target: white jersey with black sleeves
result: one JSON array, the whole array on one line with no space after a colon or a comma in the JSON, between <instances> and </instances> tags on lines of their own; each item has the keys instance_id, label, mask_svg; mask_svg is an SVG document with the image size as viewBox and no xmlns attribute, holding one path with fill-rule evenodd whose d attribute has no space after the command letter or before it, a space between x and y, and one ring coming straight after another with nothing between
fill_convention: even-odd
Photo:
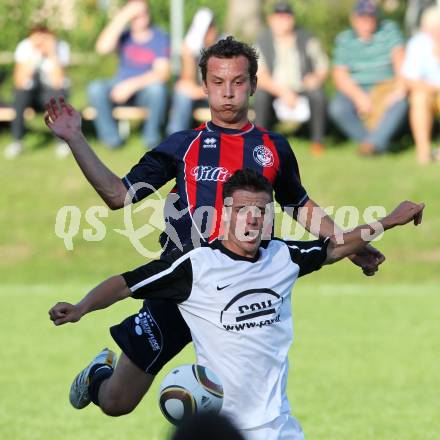
<instances>
[{"instance_id":1,"label":"white jersey with black sleeves","mask_svg":"<svg viewBox=\"0 0 440 440\"><path fill-rule=\"evenodd\" d=\"M255 428L271 421L279 416L291 412L286 393L288 366L288 351L293 340L293 324L291 302L291 291L298 277L319 269L326 259L328 239L304 242L292 242L273 239L261 246L257 256L253 259L238 256L224 247L219 240L205 246L172 254L123 274L134 298L168 298L177 303L183 317L190 328L196 351L198 363L212 369L221 378L225 396L222 412L233 420L240 429Z\"/></svg>"}]
</instances>

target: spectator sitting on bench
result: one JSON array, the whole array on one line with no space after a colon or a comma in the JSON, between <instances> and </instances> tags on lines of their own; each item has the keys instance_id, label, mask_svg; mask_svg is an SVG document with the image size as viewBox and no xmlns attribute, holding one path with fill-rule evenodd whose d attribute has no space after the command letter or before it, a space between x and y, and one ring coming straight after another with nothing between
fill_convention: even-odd
<instances>
[{"instance_id":1,"label":"spectator sitting on bench","mask_svg":"<svg viewBox=\"0 0 440 440\"><path fill-rule=\"evenodd\" d=\"M272 12L267 16L268 27L260 35L257 42L257 49L260 54L258 72L258 81L254 104L256 115L255 124L271 130L276 121L289 121L295 125L300 125L307 122L310 134L311 143L310 148L313 155L321 155L324 151L324 137L326 125L326 103L323 86L328 74L328 58L319 41L310 31L298 26L295 12L287 1L278 1L273 5Z\"/></svg>"},{"instance_id":2,"label":"spectator sitting on bench","mask_svg":"<svg viewBox=\"0 0 440 440\"><path fill-rule=\"evenodd\" d=\"M194 107L208 107L207 99L202 86L202 82L198 67L198 63L201 55L201 49L208 47L215 43L219 37L215 23L213 12L207 8L200 8L194 16L190 27L182 44L181 53L181 70L179 80L175 83L170 115L166 131L168 136L175 132L191 128L192 114Z\"/></svg>"},{"instance_id":3,"label":"spectator sitting on bench","mask_svg":"<svg viewBox=\"0 0 440 440\"><path fill-rule=\"evenodd\" d=\"M23 40L17 45L14 56L15 63L13 77L14 89L14 102L15 118L10 125L14 141L6 147L4 154L6 158L11 159L22 153L23 149L23 140L25 133L24 112L27 107L31 107L37 110L43 110L43 105L52 97L67 96L69 83L65 69L69 63L70 55L69 45L64 41L58 40L53 32L43 25L36 25L31 30L28 37ZM56 148L57 156L64 157L71 151L64 142L59 142Z\"/></svg>"},{"instance_id":4,"label":"spectator sitting on bench","mask_svg":"<svg viewBox=\"0 0 440 440\"><path fill-rule=\"evenodd\" d=\"M116 51L119 58L119 65L116 75L111 79L102 79L93 81L88 88L88 96L90 104L96 109L97 115L94 121L99 140L109 148L118 148L123 141L118 131L116 123L112 116L112 110L115 105L130 104L149 109L149 118L144 122L143 131L144 146L153 147L161 141L161 127L165 120L167 101L167 88L166 84L170 76L169 49L169 36L158 28L151 26L149 8L144 0L130 0L116 14L99 36L96 45L97 52L102 55Z\"/></svg>"},{"instance_id":5,"label":"spectator sitting on bench","mask_svg":"<svg viewBox=\"0 0 440 440\"><path fill-rule=\"evenodd\" d=\"M421 18L421 31L410 39L407 46L407 50L402 69L402 74L408 88L410 97L410 122L412 133L416 146L417 161L421 164L428 164L431 160L440 161L440 149L431 150L431 140L434 118L440 115L440 6L433 6L424 11Z\"/></svg>"},{"instance_id":6,"label":"spectator sitting on bench","mask_svg":"<svg viewBox=\"0 0 440 440\"><path fill-rule=\"evenodd\" d=\"M358 0L354 7L350 16L350 27L339 34L335 39L333 70L333 80L337 92L329 104L329 115L337 127L350 139L358 143L358 153L362 156L370 156L388 151L391 139L406 119L407 110L406 91L400 72L404 56L404 38L398 26L391 20L381 19L375 2L371 0Z\"/></svg>"}]
</instances>

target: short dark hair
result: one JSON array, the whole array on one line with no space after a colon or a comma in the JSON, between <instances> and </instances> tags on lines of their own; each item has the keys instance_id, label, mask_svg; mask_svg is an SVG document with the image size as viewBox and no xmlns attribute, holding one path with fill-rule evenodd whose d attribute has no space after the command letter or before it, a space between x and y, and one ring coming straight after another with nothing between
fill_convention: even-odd
<instances>
[{"instance_id":1,"label":"short dark hair","mask_svg":"<svg viewBox=\"0 0 440 440\"><path fill-rule=\"evenodd\" d=\"M50 34L54 35L54 33L46 24L42 23L37 23L33 25L29 31L29 35L31 35L37 33L41 33Z\"/></svg>"},{"instance_id":2,"label":"short dark hair","mask_svg":"<svg viewBox=\"0 0 440 440\"><path fill-rule=\"evenodd\" d=\"M240 56L243 56L247 58L249 65L249 73L251 81L255 81L258 68L258 55L255 49L251 46L245 43L235 40L233 36L229 36L220 40L216 43L208 48L202 49L199 63L199 67L201 71L203 81L206 82L207 68L208 61L211 57L224 58L232 58Z\"/></svg>"},{"instance_id":3,"label":"short dark hair","mask_svg":"<svg viewBox=\"0 0 440 440\"><path fill-rule=\"evenodd\" d=\"M227 179L223 186L222 193L223 200L230 196L237 190L246 190L254 192L265 192L269 194L272 200L273 194L273 189L272 185L266 177L252 169L246 169L242 170L238 170Z\"/></svg>"}]
</instances>

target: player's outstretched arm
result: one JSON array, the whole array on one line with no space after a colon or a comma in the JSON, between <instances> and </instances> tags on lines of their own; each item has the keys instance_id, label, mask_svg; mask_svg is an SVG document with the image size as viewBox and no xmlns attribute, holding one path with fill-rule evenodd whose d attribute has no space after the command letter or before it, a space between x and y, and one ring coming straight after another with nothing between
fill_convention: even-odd
<instances>
[{"instance_id":1,"label":"player's outstretched arm","mask_svg":"<svg viewBox=\"0 0 440 440\"><path fill-rule=\"evenodd\" d=\"M412 221L417 225L421 224L423 210L425 206L423 203L418 204L408 201L404 201L397 206L389 215L374 223L359 226L351 231L343 233L338 236L332 236L327 251L327 258L324 264L330 264L363 250L368 244L371 241L384 231L391 229L397 226L404 225Z\"/></svg>"},{"instance_id":2,"label":"player's outstretched arm","mask_svg":"<svg viewBox=\"0 0 440 440\"><path fill-rule=\"evenodd\" d=\"M113 276L100 284L89 292L80 302L74 305L66 302L60 302L54 305L49 311L50 320L56 325L61 325L70 322L76 322L80 320L82 316L92 311L107 308L116 302L125 299L131 295L123 276Z\"/></svg>"},{"instance_id":3,"label":"player's outstretched arm","mask_svg":"<svg viewBox=\"0 0 440 440\"><path fill-rule=\"evenodd\" d=\"M297 220L306 230L319 237L328 237L337 234L342 234L342 230L333 220L317 203L309 199L303 207L299 209ZM348 256L352 263L362 268L363 272L366 276L372 276L377 272L379 267L385 260L385 256L378 250L368 243L359 251Z\"/></svg>"},{"instance_id":4,"label":"player's outstretched arm","mask_svg":"<svg viewBox=\"0 0 440 440\"><path fill-rule=\"evenodd\" d=\"M51 131L58 137L66 141L72 151L74 157L86 178L108 206L112 209L117 209L123 207L127 192L126 188L119 177L106 167L96 155L88 143L82 132L81 125L81 115L61 96L58 101L52 97L49 102L45 104L46 111L45 122Z\"/></svg>"}]
</instances>

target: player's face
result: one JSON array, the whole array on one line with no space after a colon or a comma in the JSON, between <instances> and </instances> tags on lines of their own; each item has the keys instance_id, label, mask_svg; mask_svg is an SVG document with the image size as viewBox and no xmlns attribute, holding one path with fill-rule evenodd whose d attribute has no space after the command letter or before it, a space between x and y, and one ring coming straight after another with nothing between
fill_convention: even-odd
<instances>
[{"instance_id":1,"label":"player's face","mask_svg":"<svg viewBox=\"0 0 440 440\"><path fill-rule=\"evenodd\" d=\"M356 33L360 39L369 40L372 36L376 29L377 25L377 20L374 16L362 15L357 15L355 14L351 16L351 24Z\"/></svg>"},{"instance_id":2,"label":"player's face","mask_svg":"<svg viewBox=\"0 0 440 440\"><path fill-rule=\"evenodd\" d=\"M440 45L440 25L430 25L426 30L426 32L430 35L433 40L435 44Z\"/></svg>"},{"instance_id":3,"label":"player's face","mask_svg":"<svg viewBox=\"0 0 440 440\"><path fill-rule=\"evenodd\" d=\"M230 58L222 58L212 57L208 59L207 67L206 82L203 83L203 88L208 97L213 122L221 126L235 128L239 128L247 122L248 102L250 96L254 93L256 84L251 83L249 72L249 63L246 57L241 56Z\"/></svg>"},{"instance_id":4,"label":"player's face","mask_svg":"<svg viewBox=\"0 0 440 440\"><path fill-rule=\"evenodd\" d=\"M293 15L289 13L274 13L269 16L268 22L273 34L276 36L283 36L290 33L294 30L295 24L295 20Z\"/></svg>"},{"instance_id":5,"label":"player's face","mask_svg":"<svg viewBox=\"0 0 440 440\"><path fill-rule=\"evenodd\" d=\"M45 56L49 55L51 47L53 47L55 43L55 36L48 32L33 32L30 37L32 44L36 51L41 53Z\"/></svg>"},{"instance_id":6,"label":"player's face","mask_svg":"<svg viewBox=\"0 0 440 440\"><path fill-rule=\"evenodd\" d=\"M226 240L223 241L224 246L238 255L248 257L255 257L262 239L263 226L266 230L266 225L271 231L272 219L271 198L269 194L265 192L255 192L244 190L236 190L232 195L232 203L227 203L230 207L229 223L226 225L225 232Z\"/></svg>"},{"instance_id":7,"label":"player's face","mask_svg":"<svg viewBox=\"0 0 440 440\"><path fill-rule=\"evenodd\" d=\"M145 2L139 0L139 11L137 15L132 19L130 23L130 27L132 32L140 32L144 31L149 27L150 23L150 16L148 7Z\"/></svg>"}]
</instances>

